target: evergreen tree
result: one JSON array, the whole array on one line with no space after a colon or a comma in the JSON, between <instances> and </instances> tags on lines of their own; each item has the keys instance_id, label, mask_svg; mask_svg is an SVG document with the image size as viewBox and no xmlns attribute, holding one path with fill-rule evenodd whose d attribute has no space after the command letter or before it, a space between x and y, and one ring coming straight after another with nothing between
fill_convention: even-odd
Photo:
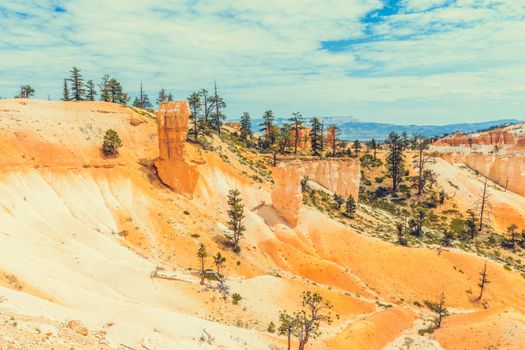
<instances>
[{"instance_id":1,"label":"evergreen tree","mask_svg":"<svg viewBox=\"0 0 525 350\"><path fill-rule=\"evenodd\" d=\"M361 149L361 144L359 140L355 140L352 146L354 150L354 153L356 157L359 157L359 153Z\"/></svg>"},{"instance_id":2,"label":"evergreen tree","mask_svg":"<svg viewBox=\"0 0 525 350\"><path fill-rule=\"evenodd\" d=\"M186 99L188 100L191 113L190 115L190 119L192 122L193 128L194 142L197 142L201 127L200 113L202 108L201 98L199 92L194 92Z\"/></svg>"},{"instance_id":3,"label":"evergreen tree","mask_svg":"<svg viewBox=\"0 0 525 350\"><path fill-rule=\"evenodd\" d=\"M167 96L166 91L164 88L160 88L162 89L160 90L158 96L156 100L157 104L161 105L159 104L162 102L166 102L168 99L168 94Z\"/></svg>"},{"instance_id":4,"label":"evergreen tree","mask_svg":"<svg viewBox=\"0 0 525 350\"><path fill-rule=\"evenodd\" d=\"M197 256L199 259L201 263L201 269L200 273L201 277L201 284L204 284L205 274L205 260L208 256L208 254L205 245L202 243L200 243L199 248L197 252Z\"/></svg>"},{"instance_id":5,"label":"evergreen tree","mask_svg":"<svg viewBox=\"0 0 525 350\"><path fill-rule=\"evenodd\" d=\"M336 204L337 209L340 210L344 202L345 202L343 197L335 193L334 192L333 199Z\"/></svg>"},{"instance_id":6,"label":"evergreen tree","mask_svg":"<svg viewBox=\"0 0 525 350\"><path fill-rule=\"evenodd\" d=\"M241 139L245 140L252 135L251 125L251 121L250 116L248 112L244 112L243 115L240 120L240 125L241 129L240 131L241 135Z\"/></svg>"},{"instance_id":7,"label":"evergreen tree","mask_svg":"<svg viewBox=\"0 0 525 350\"><path fill-rule=\"evenodd\" d=\"M292 131L293 129L294 141L294 154L297 154L297 151L299 139L299 130L301 130L303 126L304 122L303 115L299 112L294 112L293 114L292 112L292 117L290 118L291 126Z\"/></svg>"},{"instance_id":8,"label":"evergreen tree","mask_svg":"<svg viewBox=\"0 0 525 350\"><path fill-rule=\"evenodd\" d=\"M289 314L285 311L281 311L279 315L279 320L280 324L278 330L278 334L283 335L287 337L287 350L291 350L291 337L296 331L299 325L298 320L293 316Z\"/></svg>"},{"instance_id":9,"label":"evergreen tree","mask_svg":"<svg viewBox=\"0 0 525 350\"><path fill-rule=\"evenodd\" d=\"M118 103L124 105L128 104L129 98L128 94L123 92L123 89L120 83L120 82L113 78L112 78L108 81L109 91L109 98L110 102Z\"/></svg>"},{"instance_id":10,"label":"evergreen tree","mask_svg":"<svg viewBox=\"0 0 525 350\"><path fill-rule=\"evenodd\" d=\"M265 141L265 147L269 147L269 146L274 144L275 142L274 125L273 125L275 118L272 111L271 110L267 110L263 115L263 121L260 125L261 127L260 131L263 132Z\"/></svg>"},{"instance_id":11,"label":"evergreen tree","mask_svg":"<svg viewBox=\"0 0 525 350\"><path fill-rule=\"evenodd\" d=\"M346 215L350 218L354 218L356 210L357 210L357 205L352 195L349 195L346 202Z\"/></svg>"},{"instance_id":12,"label":"evergreen tree","mask_svg":"<svg viewBox=\"0 0 525 350\"><path fill-rule=\"evenodd\" d=\"M217 273L220 277L220 269L225 266L224 265L226 261L226 259L220 252L216 252L218 253L213 257L216 268Z\"/></svg>"},{"instance_id":13,"label":"evergreen tree","mask_svg":"<svg viewBox=\"0 0 525 350\"><path fill-rule=\"evenodd\" d=\"M477 229L477 220L476 213L472 210L468 209L470 210L467 210L467 218L465 221L468 235L469 233L470 239L474 239Z\"/></svg>"},{"instance_id":14,"label":"evergreen tree","mask_svg":"<svg viewBox=\"0 0 525 350\"><path fill-rule=\"evenodd\" d=\"M81 74L81 70L77 67L75 65L70 71L71 75L69 81L70 79L71 85L72 99L76 101L80 101L84 99L85 94L85 90L83 78Z\"/></svg>"},{"instance_id":15,"label":"evergreen tree","mask_svg":"<svg viewBox=\"0 0 525 350\"><path fill-rule=\"evenodd\" d=\"M122 147L122 142L117 133L117 132L111 129L108 129L105 134L104 137L102 148L103 153L107 156L112 156L117 154L118 152L118 148Z\"/></svg>"},{"instance_id":16,"label":"evergreen tree","mask_svg":"<svg viewBox=\"0 0 525 350\"><path fill-rule=\"evenodd\" d=\"M228 215L230 219L228 223L228 228L232 232L225 235L230 241L233 247L233 252L240 252L239 241L244 237L244 233L246 229L243 223L244 215L244 206L242 202L240 190L234 189L229 191L228 198L228 204L229 206Z\"/></svg>"},{"instance_id":17,"label":"evergreen tree","mask_svg":"<svg viewBox=\"0 0 525 350\"><path fill-rule=\"evenodd\" d=\"M152 107L152 105L147 94L144 90L141 81L139 95L134 99L133 106L135 107L144 109L148 109Z\"/></svg>"},{"instance_id":18,"label":"evergreen tree","mask_svg":"<svg viewBox=\"0 0 525 350\"><path fill-rule=\"evenodd\" d=\"M68 89L67 79L64 79L63 93L63 97L62 100L65 101L70 101L69 88Z\"/></svg>"},{"instance_id":19,"label":"evergreen tree","mask_svg":"<svg viewBox=\"0 0 525 350\"><path fill-rule=\"evenodd\" d=\"M19 95L15 96L15 98L30 98L34 96L35 91L31 86L27 84L28 85L23 85L20 87L20 91Z\"/></svg>"},{"instance_id":20,"label":"evergreen tree","mask_svg":"<svg viewBox=\"0 0 525 350\"><path fill-rule=\"evenodd\" d=\"M294 314L293 318L296 325L294 333L299 340L299 350L304 350L310 339L311 338L317 338L321 333L319 329L321 322L331 323L331 316L328 310L332 309L332 304L324 299L318 292L313 292L308 291L303 293L302 298L302 310Z\"/></svg>"},{"instance_id":21,"label":"evergreen tree","mask_svg":"<svg viewBox=\"0 0 525 350\"><path fill-rule=\"evenodd\" d=\"M100 99L101 101L110 102L111 100L110 77L107 73L102 77L100 85L99 83L100 95Z\"/></svg>"},{"instance_id":22,"label":"evergreen tree","mask_svg":"<svg viewBox=\"0 0 525 350\"><path fill-rule=\"evenodd\" d=\"M214 105L213 97L209 95L209 91L205 89L202 89L198 91L199 97L202 105L203 111L203 122L204 126L209 126L210 124L211 119L211 115L213 111Z\"/></svg>"},{"instance_id":23,"label":"evergreen tree","mask_svg":"<svg viewBox=\"0 0 525 350\"><path fill-rule=\"evenodd\" d=\"M312 155L314 156L318 156L321 154L319 153L322 148L322 135L321 124L320 120L316 117L313 117L310 122L311 124L311 129L310 133L311 143Z\"/></svg>"},{"instance_id":24,"label":"evergreen tree","mask_svg":"<svg viewBox=\"0 0 525 350\"><path fill-rule=\"evenodd\" d=\"M373 137L371 141L370 145L371 143L371 147L373 150L373 160L376 161L377 157L376 155L377 151L377 144L375 139Z\"/></svg>"},{"instance_id":25,"label":"evergreen tree","mask_svg":"<svg viewBox=\"0 0 525 350\"><path fill-rule=\"evenodd\" d=\"M388 172L389 177L392 179L392 193L397 193L398 187L402 177L404 170L404 157L405 143L399 135L395 132L391 132L388 138L385 142L388 148L387 164Z\"/></svg>"},{"instance_id":26,"label":"evergreen tree","mask_svg":"<svg viewBox=\"0 0 525 350\"><path fill-rule=\"evenodd\" d=\"M92 80L88 80L86 84L87 90L87 99L94 102L96 94L95 85L93 81Z\"/></svg>"},{"instance_id":27,"label":"evergreen tree","mask_svg":"<svg viewBox=\"0 0 525 350\"><path fill-rule=\"evenodd\" d=\"M213 104L215 108L215 112L211 115L212 123L220 136L221 134L221 128L226 117L222 112L223 109L226 108L226 104L221 96L218 95L218 92L216 82L214 82L214 89Z\"/></svg>"}]
</instances>

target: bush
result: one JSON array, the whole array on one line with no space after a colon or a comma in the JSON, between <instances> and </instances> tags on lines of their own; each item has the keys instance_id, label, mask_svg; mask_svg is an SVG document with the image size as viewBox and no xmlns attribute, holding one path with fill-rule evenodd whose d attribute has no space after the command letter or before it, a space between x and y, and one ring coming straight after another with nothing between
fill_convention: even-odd
<instances>
[{"instance_id":1,"label":"bush","mask_svg":"<svg viewBox=\"0 0 525 350\"><path fill-rule=\"evenodd\" d=\"M268 332L270 333L274 333L276 329L276 327L273 321L271 321L268 326L267 329Z\"/></svg>"},{"instance_id":2,"label":"bush","mask_svg":"<svg viewBox=\"0 0 525 350\"><path fill-rule=\"evenodd\" d=\"M105 134L102 146L102 150L105 156L112 156L117 154L118 152L118 148L122 147L122 142L117 133L117 132L111 129L108 129Z\"/></svg>"},{"instance_id":3,"label":"bush","mask_svg":"<svg viewBox=\"0 0 525 350\"><path fill-rule=\"evenodd\" d=\"M237 293L234 293L232 296L232 303L235 305L239 304L239 303L242 299L241 295Z\"/></svg>"}]
</instances>

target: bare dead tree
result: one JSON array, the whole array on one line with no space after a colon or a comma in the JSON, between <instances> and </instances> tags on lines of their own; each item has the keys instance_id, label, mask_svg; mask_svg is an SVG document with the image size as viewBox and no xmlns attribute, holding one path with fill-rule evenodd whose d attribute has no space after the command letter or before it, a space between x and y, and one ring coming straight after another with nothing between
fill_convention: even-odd
<instances>
[{"instance_id":1,"label":"bare dead tree","mask_svg":"<svg viewBox=\"0 0 525 350\"><path fill-rule=\"evenodd\" d=\"M490 283L489 279L488 281L487 267L487 263L485 262L482 272L480 272L480 276L481 276L480 282L478 285L480 288L480 293L478 299L479 300L481 300L484 290L486 284Z\"/></svg>"},{"instance_id":2,"label":"bare dead tree","mask_svg":"<svg viewBox=\"0 0 525 350\"><path fill-rule=\"evenodd\" d=\"M440 298L438 302L433 302L425 301L426 306L432 311L436 314L436 316L434 320L434 324L435 328L440 328L441 324L443 318L449 315L449 311L446 309L445 304L445 297L444 293L441 293Z\"/></svg>"},{"instance_id":3,"label":"bare dead tree","mask_svg":"<svg viewBox=\"0 0 525 350\"><path fill-rule=\"evenodd\" d=\"M435 175L433 171L427 168L427 164L433 164L435 161L429 154L425 152L429 147L431 143L431 139L419 135L414 136L414 145L417 152L417 159L416 163L415 168L418 173L416 181L417 185L417 195L420 196L424 192L426 185L434 180Z\"/></svg>"},{"instance_id":4,"label":"bare dead tree","mask_svg":"<svg viewBox=\"0 0 525 350\"><path fill-rule=\"evenodd\" d=\"M492 209L492 205L489 200L490 195L487 191L488 182L488 178L486 177L485 176L485 180L482 193L480 198L478 202L479 206L479 226L478 231L482 233L484 223L486 220L486 211L488 208L491 213Z\"/></svg>"}]
</instances>

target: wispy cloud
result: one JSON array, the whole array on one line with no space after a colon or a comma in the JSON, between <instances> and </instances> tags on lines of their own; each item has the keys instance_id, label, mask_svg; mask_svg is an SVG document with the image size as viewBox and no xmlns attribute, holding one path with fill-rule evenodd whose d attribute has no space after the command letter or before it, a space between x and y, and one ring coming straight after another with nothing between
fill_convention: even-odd
<instances>
[{"instance_id":1,"label":"wispy cloud","mask_svg":"<svg viewBox=\"0 0 525 350\"><path fill-rule=\"evenodd\" d=\"M240 1L173 0L127 1L79 0L33 2L12 0L0 6L0 96L8 97L14 94L19 84L31 82L40 98L60 98L62 79L73 64L81 67L87 79L98 80L106 72L121 80L130 93L135 93L141 80L151 96L163 86L180 98L186 97L191 91L211 84L215 78L228 103L227 115L236 117L246 110L257 116L268 108L283 116L300 109L305 115L352 115L359 118L395 122L430 122L439 123L509 117L523 118L525 87L522 82L525 77L525 3L520 1L476 0L406 0L368 1L364 0L302 1Z\"/></svg>"}]
</instances>

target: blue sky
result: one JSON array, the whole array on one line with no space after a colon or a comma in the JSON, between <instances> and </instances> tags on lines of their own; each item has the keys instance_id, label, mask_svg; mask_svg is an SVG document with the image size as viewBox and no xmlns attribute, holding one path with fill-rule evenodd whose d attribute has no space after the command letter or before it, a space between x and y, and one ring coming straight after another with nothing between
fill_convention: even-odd
<instances>
[{"instance_id":1,"label":"blue sky","mask_svg":"<svg viewBox=\"0 0 525 350\"><path fill-rule=\"evenodd\" d=\"M151 97L163 86L178 98L185 98L193 91L203 87L212 88L214 78L228 105L226 115L236 119L246 110L255 118L269 108L282 117L298 110L307 116L351 116L362 120L398 123L439 124L509 118L525 119L525 0L428 0L234 1L191 0L107 1L100 0L36 1L7 0L0 3L0 96L13 97L20 84L30 83L37 91L37 98L59 99L64 78L72 65L79 66L87 79L98 81L106 72L122 81L126 91L135 96L141 81Z\"/></svg>"}]
</instances>

